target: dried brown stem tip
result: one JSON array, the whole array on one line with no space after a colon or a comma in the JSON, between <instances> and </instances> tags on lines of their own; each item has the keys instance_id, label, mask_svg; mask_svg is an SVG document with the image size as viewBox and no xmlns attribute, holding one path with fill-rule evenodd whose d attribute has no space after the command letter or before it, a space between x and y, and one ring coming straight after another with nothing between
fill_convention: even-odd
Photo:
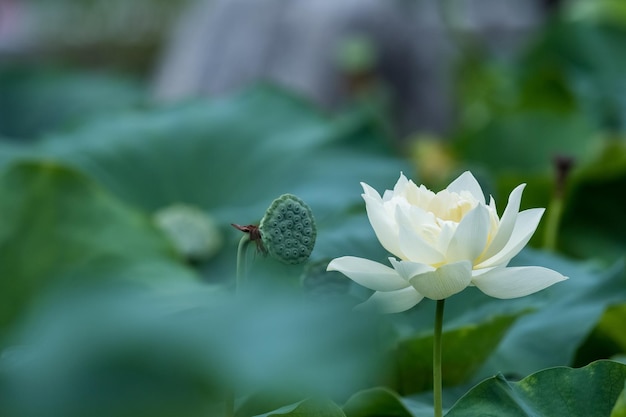
<instances>
[{"instance_id":1,"label":"dried brown stem tip","mask_svg":"<svg viewBox=\"0 0 626 417\"><path fill-rule=\"evenodd\" d=\"M238 230L249 234L250 241L255 242L258 251L264 254L268 251L264 248L259 227L255 225L246 225L244 226L232 223L231 222L231 226Z\"/></svg>"},{"instance_id":2,"label":"dried brown stem tip","mask_svg":"<svg viewBox=\"0 0 626 417\"><path fill-rule=\"evenodd\" d=\"M555 192L557 196L561 197L564 195L567 184L567 180L572 169L574 164L574 158L570 156L564 155L557 155L554 159L554 164L556 171L556 177Z\"/></svg>"}]
</instances>

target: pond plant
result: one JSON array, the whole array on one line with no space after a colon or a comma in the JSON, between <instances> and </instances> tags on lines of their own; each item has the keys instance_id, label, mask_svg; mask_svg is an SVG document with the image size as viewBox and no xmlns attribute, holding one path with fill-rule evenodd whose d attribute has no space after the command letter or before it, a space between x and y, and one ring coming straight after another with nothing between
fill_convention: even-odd
<instances>
[{"instance_id":1,"label":"pond plant","mask_svg":"<svg viewBox=\"0 0 626 417\"><path fill-rule=\"evenodd\" d=\"M0 416L15 417L425 417L530 416L621 417L626 415L626 294L624 190L626 186L625 15L619 1L578 2L577 12L542 29L524 51L500 60L469 48L459 59L455 97L459 114L445 135L417 131L402 139L392 134L390 115L370 97L358 97L344 108L326 112L290 91L262 83L222 97L167 104L153 104L144 88L122 77L40 67L0 69Z\"/></svg>"},{"instance_id":2,"label":"pond plant","mask_svg":"<svg viewBox=\"0 0 626 417\"><path fill-rule=\"evenodd\" d=\"M504 299L521 297L534 293L565 279L560 273L543 267L506 267L511 259L521 251L537 228L544 209L519 210L524 183L513 190L503 215L499 218L494 198L487 205L482 189L472 174L466 171L443 190L435 194L424 186L418 186L402 174L392 190L386 190L382 196L366 183L362 184L368 217L379 241L394 257L388 258L393 268L366 259L351 257L336 258L330 262L327 269L341 272L351 279L375 292L361 307L369 306L387 313L401 312L413 307L425 297L436 301L433 353L433 384L435 417L442 417L442 361L441 339L445 299L473 285L489 296Z\"/></svg>"}]
</instances>

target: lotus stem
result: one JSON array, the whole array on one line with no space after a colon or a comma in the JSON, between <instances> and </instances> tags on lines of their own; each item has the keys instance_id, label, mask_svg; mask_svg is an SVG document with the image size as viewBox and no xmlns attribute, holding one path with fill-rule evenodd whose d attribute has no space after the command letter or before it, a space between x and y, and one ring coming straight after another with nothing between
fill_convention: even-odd
<instances>
[{"instance_id":1,"label":"lotus stem","mask_svg":"<svg viewBox=\"0 0 626 417\"><path fill-rule=\"evenodd\" d=\"M547 209L547 218L543 244L545 250L556 251L559 228L564 208L564 203L567 185L570 174L574 164L574 159L566 155L559 155L554 158L554 164L556 176L555 181L555 186L552 198Z\"/></svg>"},{"instance_id":2,"label":"lotus stem","mask_svg":"<svg viewBox=\"0 0 626 417\"><path fill-rule=\"evenodd\" d=\"M445 299L437 300L436 309L434 334L433 345L433 382L434 404L434 413L435 417L443 417L442 394L442 331L443 323L444 305Z\"/></svg>"},{"instance_id":3,"label":"lotus stem","mask_svg":"<svg viewBox=\"0 0 626 417\"><path fill-rule=\"evenodd\" d=\"M246 257L248 245L251 242L250 233L244 233L238 244L236 270L235 293L239 292L245 283L247 276ZM225 397L225 406L224 417L235 417L235 395L234 390L227 390Z\"/></svg>"},{"instance_id":4,"label":"lotus stem","mask_svg":"<svg viewBox=\"0 0 626 417\"><path fill-rule=\"evenodd\" d=\"M247 275L246 260L246 253L248 245L251 241L249 233L244 233L242 237L239 242L237 254L237 264L236 275L235 292L239 291L245 283Z\"/></svg>"}]
</instances>

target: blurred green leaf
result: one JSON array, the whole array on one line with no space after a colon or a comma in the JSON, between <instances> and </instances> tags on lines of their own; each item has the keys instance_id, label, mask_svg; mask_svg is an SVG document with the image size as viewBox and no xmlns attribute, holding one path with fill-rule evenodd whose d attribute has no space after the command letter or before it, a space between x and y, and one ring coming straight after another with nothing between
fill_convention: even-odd
<instances>
[{"instance_id":1,"label":"blurred green leaf","mask_svg":"<svg viewBox=\"0 0 626 417\"><path fill-rule=\"evenodd\" d=\"M330 400L318 399L307 399L292 405L285 406L271 412L255 416L256 417L272 417L276 416L297 417L346 417L341 408Z\"/></svg>"},{"instance_id":2,"label":"blurred green leaf","mask_svg":"<svg viewBox=\"0 0 626 417\"><path fill-rule=\"evenodd\" d=\"M538 415L545 416L609 416L624 384L626 377L626 365L611 361L599 361L579 369L561 367L544 370L531 375L518 382L510 382L500 374L479 384L458 401L446 415L450 417L497 416L525 417Z\"/></svg>"},{"instance_id":3,"label":"blurred green leaf","mask_svg":"<svg viewBox=\"0 0 626 417\"><path fill-rule=\"evenodd\" d=\"M572 21L593 21L613 23L626 27L626 4L618 0L599 0L591 2L583 0L576 0L568 3L564 11L565 16Z\"/></svg>"},{"instance_id":4,"label":"blurred green leaf","mask_svg":"<svg viewBox=\"0 0 626 417\"><path fill-rule=\"evenodd\" d=\"M54 294L31 313L0 357L0 415L39 417L126 416L156 416L179 415L175 410L181 406L185 416L221 415L209 409L222 403L224 390L234 390L238 397L264 389L274 389L279 393L299 392L344 397L362 384L371 367L378 362L376 342L370 326L376 326L377 318L352 312L347 305L306 303L297 294L272 291L243 291L236 295L194 282L181 282L154 289L117 284L94 286ZM337 411L337 406L327 401L307 401L282 412L329 413ZM32 401L32 392L37 392L37 401Z\"/></svg>"},{"instance_id":5,"label":"blurred green leaf","mask_svg":"<svg viewBox=\"0 0 626 417\"><path fill-rule=\"evenodd\" d=\"M593 330L588 336L584 343L580 346L576 354L575 365L585 364L598 359L610 358L619 354L626 354L626 334L624 331L624 323L626 323L626 304L619 304L608 307Z\"/></svg>"},{"instance_id":6,"label":"blurred green leaf","mask_svg":"<svg viewBox=\"0 0 626 417\"><path fill-rule=\"evenodd\" d=\"M600 137L597 146L584 161L574 160L574 166L567 180L563 216L560 222L557 249L568 255L583 259L591 257L600 259L609 264L620 258L626 251L626 244L622 237L626 232L626 220L622 214L623 200L619 190L626 188L626 142L620 137ZM531 174L522 172L512 173L497 176L497 201L501 201L514 187L521 183L527 183L522 203L522 208L545 207L549 210L555 187L555 174ZM548 218L546 213L530 243L540 247L543 243L546 222ZM598 218L604 219L599 223Z\"/></svg>"},{"instance_id":7,"label":"blurred green leaf","mask_svg":"<svg viewBox=\"0 0 626 417\"><path fill-rule=\"evenodd\" d=\"M626 190L626 143L622 140L614 140L606 143L601 153L593 162L582 167L572 179L572 185L569 190L560 230L559 247L566 252L579 257L599 257L610 262L626 254L626 242L623 237L626 233L626 220L624 216L624 201L621 190Z\"/></svg>"},{"instance_id":8,"label":"blurred green leaf","mask_svg":"<svg viewBox=\"0 0 626 417\"><path fill-rule=\"evenodd\" d=\"M366 181L376 187L392 185L404 164L397 159L359 151L353 146L341 146L355 135L363 135L363 125L367 120L336 123L305 102L272 87L260 86L222 100L196 102L175 107L128 114L87 125L76 132L51 137L34 150L40 155L56 158L77 167L103 184L124 200L151 211L178 202L192 204L208 210L225 224L235 221L240 223L258 221L271 201L279 195L289 192L297 195L310 205L316 215L323 216L360 201L359 181Z\"/></svg>"},{"instance_id":9,"label":"blurred green leaf","mask_svg":"<svg viewBox=\"0 0 626 417\"><path fill-rule=\"evenodd\" d=\"M469 380L496 348L506 332L525 311L510 315L498 315L482 322L444 330L442 337L442 369L444 386L458 385ZM393 355L396 361L398 382L398 391L406 395L432 389L432 362L433 340L432 333L401 340Z\"/></svg>"},{"instance_id":10,"label":"blurred green leaf","mask_svg":"<svg viewBox=\"0 0 626 417\"><path fill-rule=\"evenodd\" d=\"M53 417L143 417L180 415L186 417L196 417L221 414L222 402L220 380L224 380L221 368L214 363L212 345L205 342L206 329L198 326L198 314L189 314L216 298L210 289L193 283L179 283L160 293L109 281L109 285L91 286L84 285L79 289L57 293L38 306L12 338L15 344L5 348L0 359L0 395L5 401L0 403L0 414L14 416ZM38 398L33 401L34 391Z\"/></svg>"},{"instance_id":11,"label":"blurred green leaf","mask_svg":"<svg viewBox=\"0 0 626 417\"><path fill-rule=\"evenodd\" d=\"M523 376L547 367L573 364L576 351L598 322L608 305L626 302L626 278L623 262L619 262L609 269L601 270L582 263L576 263L540 252L527 250L513 260L512 265L536 265L551 268L569 277L569 279L540 292L523 298L505 301L512 306L525 304L538 310L520 318L505 336L495 352L477 375L486 376L501 372L507 375Z\"/></svg>"},{"instance_id":12,"label":"blurred green leaf","mask_svg":"<svg viewBox=\"0 0 626 417\"><path fill-rule=\"evenodd\" d=\"M19 66L0 68L0 134L18 139L35 139L43 134L77 125L81 121L98 116L110 117L114 113L136 107L144 102L144 92L137 83L119 76L46 68L33 68Z\"/></svg>"},{"instance_id":13,"label":"blurred green leaf","mask_svg":"<svg viewBox=\"0 0 626 417\"><path fill-rule=\"evenodd\" d=\"M203 274L216 281L232 273L239 236L229 223L257 224L273 199L284 193L292 193L304 200L312 209L318 225L320 238L312 255L313 259L339 255L324 250L324 232L340 232L343 237L361 231L348 229L353 208L364 218L360 184L361 180L379 189L389 188L396 181L400 171L410 171L405 161L371 151L367 141L384 141L365 113L351 114L349 118L332 119L299 98L269 86L258 86L228 98L210 101L199 101L169 108L120 115L89 124L72 132L53 135L39 144L21 150L21 154L54 159L79 169L126 202L150 212L179 203L200 207L218 222L225 235L225 246L215 259L203 266ZM255 274L259 277L298 277L303 268L284 266L258 256L255 261ZM0 163L10 161L12 153L4 158L0 146ZM368 224L368 236L374 236ZM380 258L385 252L379 247Z\"/></svg>"},{"instance_id":14,"label":"blurred green leaf","mask_svg":"<svg viewBox=\"0 0 626 417\"><path fill-rule=\"evenodd\" d=\"M567 6L566 18L556 17L543 27L523 50L504 59L485 56L468 55L460 67L457 84L462 111L454 142L459 158L476 171L485 170L491 174L497 189L496 198L501 201L519 183L527 183L523 207L548 207L554 191L554 174L553 159L557 156L573 157L576 169L569 179L569 191L561 225L558 248L567 254L582 258L593 256L612 262L626 251L622 237L626 226L620 211L622 203L615 190L624 188L624 140L620 136L626 129L626 85L623 75L626 70L626 55L622 52L626 37L626 26L589 16L614 14L615 18L623 7L612 1L596 2L580 2ZM530 244L540 247L544 234L545 219ZM606 171L599 179L590 171ZM612 144L606 145L606 137L612 137ZM605 218L601 223L592 219Z\"/></svg>"},{"instance_id":15,"label":"blurred green leaf","mask_svg":"<svg viewBox=\"0 0 626 417\"><path fill-rule=\"evenodd\" d=\"M293 392L283 389L275 389L265 386L258 391L250 395L238 402L236 409L235 417L248 417L270 412L274 410L278 409L286 404L290 405L298 402L303 398L308 396L304 393Z\"/></svg>"},{"instance_id":16,"label":"blurred green leaf","mask_svg":"<svg viewBox=\"0 0 626 417\"><path fill-rule=\"evenodd\" d=\"M343 407L343 411L347 417L375 417L379 416L398 417L413 417L413 415L402 402L402 399L394 392L386 388L374 388L360 391L350 397Z\"/></svg>"},{"instance_id":17,"label":"blurred green leaf","mask_svg":"<svg viewBox=\"0 0 626 417\"><path fill-rule=\"evenodd\" d=\"M523 55L517 65L525 78L532 78L537 74L551 72L565 82L561 85L575 98L576 108L587 119L600 130L623 131L626 127L624 91L626 91L626 84L621 76L626 68L626 57L623 53L623 45L626 38L626 26L581 20L561 20L557 19L548 24ZM550 90L558 86L554 85L545 85L550 88L539 89L534 91L538 98L547 97L553 94ZM522 90L528 87L524 84Z\"/></svg>"},{"instance_id":18,"label":"blurred green leaf","mask_svg":"<svg viewBox=\"0 0 626 417\"><path fill-rule=\"evenodd\" d=\"M191 280L196 276L179 262L167 242L146 217L123 204L79 173L59 165L47 162L25 162L13 165L0 176L0 216L3 220L0 226L0 262L2 273L0 284L0 328L5 329L37 295L45 292L61 282L70 279L80 282L99 279L115 272L117 276L153 284L165 280Z\"/></svg>"},{"instance_id":19,"label":"blurred green leaf","mask_svg":"<svg viewBox=\"0 0 626 417\"><path fill-rule=\"evenodd\" d=\"M457 152L470 163L478 163L489 168L495 174L515 172L523 172L524 175L551 172L554 157L558 155L567 155L582 160L586 159L595 145L595 128L586 119L576 114L563 114L540 111L528 111L505 115L497 115L480 130L473 132L462 132L457 139Z\"/></svg>"},{"instance_id":20,"label":"blurred green leaf","mask_svg":"<svg viewBox=\"0 0 626 417\"><path fill-rule=\"evenodd\" d=\"M626 27L581 21L568 21L554 19L540 31L522 52L504 59L493 59L468 55L459 68L457 82L462 113L455 137L459 156L468 163L488 168L495 174L509 174L513 172L525 175L551 172L551 159L556 155L563 154L575 157L579 164L588 161L594 154L601 131L619 132L626 130L626 85L622 75L626 70L626 57L623 53L623 46L626 39Z\"/></svg>"},{"instance_id":21,"label":"blurred green leaf","mask_svg":"<svg viewBox=\"0 0 626 417\"><path fill-rule=\"evenodd\" d=\"M624 387L624 388L619 396L617 401L611 413L610 417L626 417L626 384L625 382Z\"/></svg>"}]
</instances>

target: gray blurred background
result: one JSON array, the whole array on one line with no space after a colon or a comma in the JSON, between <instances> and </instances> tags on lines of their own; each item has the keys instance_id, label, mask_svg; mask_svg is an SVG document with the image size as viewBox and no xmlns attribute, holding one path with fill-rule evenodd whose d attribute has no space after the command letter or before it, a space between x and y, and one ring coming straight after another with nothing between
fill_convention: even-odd
<instances>
[{"instance_id":1,"label":"gray blurred background","mask_svg":"<svg viewBox=\"0 0 626 417\"><path fill-rule=\"evenodd\" d=\"M385 99L392 111L396 131L401 134L417 131L445 132L454 113L451 96L451 69L460 43L477 43L492 53L506 55L521 48L549 15L554 1L531 0L522 2L511 0L261 0L197 0L193 1L139 0L59 0L52 2L40 0L0 0L0 61L46 60L67 61L98 69L131 70L151 84L155 99L169 102L199 95L223 95L253 82L270 81L302 94L327 109L336 109L365 91L374 91Z\"/></svg>"}]
</instances>

